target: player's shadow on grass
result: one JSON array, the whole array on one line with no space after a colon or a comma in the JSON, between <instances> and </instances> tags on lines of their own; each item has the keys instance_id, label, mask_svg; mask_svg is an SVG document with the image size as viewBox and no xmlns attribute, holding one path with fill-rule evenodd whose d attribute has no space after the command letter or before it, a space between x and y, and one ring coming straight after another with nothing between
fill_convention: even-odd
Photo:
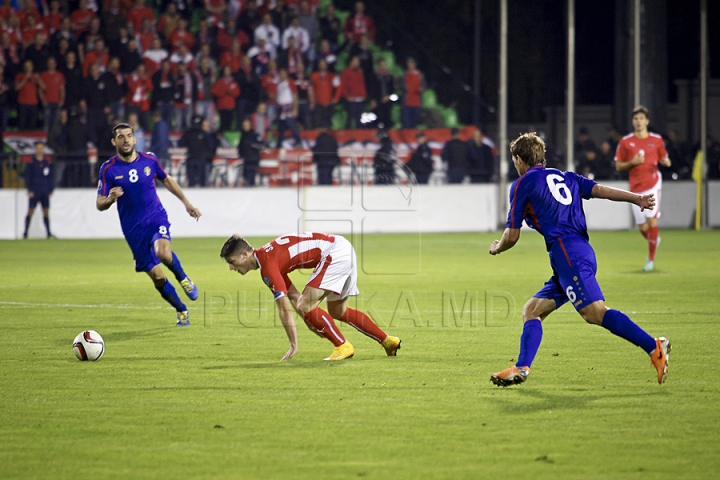
<instances>
[{"instance_id":1,"label":"player's shadow on grass","mask_svg":"<svg viewBox=\"0 0 720 480\"><path fill-rule=\"evenodd\" d=\"M116 332L103 335L104 342L118 342L131 340L146 337L153 337L164 333L168 333L168 327L159 327L152 329Z\"/></svg>"},{"instance_id":2,"label":"player's shadow on grass","mask_svg":"<svg viewBox=\"0 0 720 480\"><path fill-rule=\"evenodd\" d=\"M331 368L343 368L343 366L350 366L350 362L346 361L328 361L308 359L306 360L298 360L294 359L286 362L271 360L264 362L241 362L224 365L216 365L201 367L206 370L232 370L255 369L276 369L280 368L291 369L297 369L301 368L308 369ZM351 359L352 363L365 360L373 360L370 358L364 359Z\"/></svg>"},{"instance_id":3,"label":"player's shadow on grass","mask_svg":"<svg viewBox=\"0 0 720 480\"><path fill-rule=\"evenodd\" d=\"M524 390L517 389L517 393L512 397L504 397L498 398L496 394L488 399L507 413L525 414L531 412L535 412L559 410L573 410L587 409L589 403L609 398L616 399L625 397L630 398L636 398L640 396L655 396L668 393L663 389L651 392L620 394L610 391L604 394L594 389L574 388L570 394L554 394L539 390L524 389ZM594 391L594 394L587 394Z\"/></svg>"}]
</instances>

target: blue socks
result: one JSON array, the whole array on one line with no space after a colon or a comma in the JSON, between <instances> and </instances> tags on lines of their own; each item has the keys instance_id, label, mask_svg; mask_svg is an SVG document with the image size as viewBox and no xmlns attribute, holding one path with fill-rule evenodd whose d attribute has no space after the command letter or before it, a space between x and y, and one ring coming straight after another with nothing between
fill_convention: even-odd
<instances>
[{"instance_id":1,"label":"blue socks","mask_svg":"<svg viewBox=\"0 0 720 480\"><path fill-rule=\"evenodd\" d=\"M543 335L542 324L539 319L532 319L525 322L523 326L523 330L520 341L520 351L516 365L518 367L530 367L538 351Z\"/></svg>"},{"instance_id":2,"label":"blue socks","mask_svg":"<svg viewBox=\"0 0 720 480\"><path fill-rule=\"evenodd\" d=\"M612 309L608 309L604 315L602 321L602 326L614 334L630 342L646 351L649 355L656 347L656 340L648 334L636 324L626 315L620 311Z\"/></svg>"},{"instance_id":3,"label":"blue socks","mask_svg":"<svg viewBox=\"0 0 720 480\"><path fill-rule=\"evenodd\" d=\"M171 283L166 279L166 280L162 287L155 287L160 293L162 297L176 309L176 311L186 311L187 309L185 305L180 299L175 289Z\"/></svg>"},{"instance_id":4,"label":"blue socks","mask_svg":"<svg viewBox=\"0 0 720 480\"><path fill-rule=\"evenodd\" d=\"M172 251L172 261L169 265L168 263L167 266L175 276L178 281L183 280L186 276L186 275L182 267L179 259L176 254Z\"/></svg>"}]
</instances>

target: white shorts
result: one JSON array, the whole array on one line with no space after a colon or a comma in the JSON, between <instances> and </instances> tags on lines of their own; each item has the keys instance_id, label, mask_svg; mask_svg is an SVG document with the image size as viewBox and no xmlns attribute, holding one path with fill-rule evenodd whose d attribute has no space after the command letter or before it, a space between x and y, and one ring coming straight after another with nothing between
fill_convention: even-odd
<instances>
[{"instance_id":1,"label":"white shorts","mask_svg":"<svg viewBox=\"0 0 720 480\"><path fill-rule=\"evenodd\" d=\"M636 204L631 204L631 207L636 224L639 225L646 223L651 218L659 218L660 216L661 194L662 178L660 177L655 185L650 189L640 192L633 192L641 195L654 194L655 198L655 205L652 210L646 209L642 212Z\"/></svg>"},{"instance_id":2,"label":"white shorts","mask_svg":"<svg viewBox=\"0 0 720 480\"><path fill-rule=\"evenodd\" d=\"M315 267L307 283L308 286L331 292L325 299L332 301L342 300L350 296L355 296L359 294L357 286L357 264L355 251L351 243L342 236L335 235L335 241L332 246L325 251L319 264Z\"/></svg>"}]
</instances>

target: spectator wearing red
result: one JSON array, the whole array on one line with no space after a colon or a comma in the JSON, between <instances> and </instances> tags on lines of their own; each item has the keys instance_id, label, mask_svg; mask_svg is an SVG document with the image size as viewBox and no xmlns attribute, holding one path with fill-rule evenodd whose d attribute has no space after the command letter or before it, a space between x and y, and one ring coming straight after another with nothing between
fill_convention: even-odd
<instances>
[{"instance_id":1,"label":"spectator wearing red","mask_svg":"<svg viewBox=\"0 0 720 480\"><path fill-rule=\"evenodd\" d=\"M224 52L221 57L220 66L223 67L229 65L233 74L237 73L242 66L244 55L241 50L240 44L240 40L238 38L234 38L232 43L230 51Z\"/></svg>"},{"instance_id":2,"label":"spectator wearing red","mask_svg":"<svg viewBox=\"0 0 720 480\"><path fill-rule=\"evenodd\" d=\"M64 15L60 11L60 4L59 0L52 0L50 3L50 10L43 19L43 23L46 29L51 36L60 29L61 22Z\"/></svg>"},{"instance_id":3,"label":"spectator wearing red","mask_svg":"<svg viewBox=\"0 0 720 480\"><path fill-rule=\"evenodd\" d=\"M28 0L24 1L19 1L20 7L16 14L20 20L20 24L21 28L27 27L27 15L31 14L35 15L37 20L39 14L34 0Z\"/></svg>"},{"instance_id":4,"label":"spectator wearing red","mask_svg":"<svg viewBox=\"0 0 720 480\"><path fill-rule=\"evenodd\" d=\"M267 112L271 122L272 122L276 119L277 105L277 84L279 83L280 79L279 73L277 69L277 64L275 60L270 60L268 64L268 71L261 79L261 87L265 90L266 96Z\"/></svg>"},{"instance_id":5,"label":"spectator wearing red","mask_svg":"<svg viewBox=\"0 0 720 480\"><path fill-rule=\"evenodd\" d=\"M144 19L147 19L154 25L156 21L153 10L149 7L145 7L145 0L136 0L135 5L128 13L128 24L133 28L133 33L137 33L141 31L142 26Z\"/></svg>"},{"instance_id":6,"label":"spectator wearing red","mask_svg":"<svg viewBox=\"0 0 720 480\"><path fill-rule=\"evenodd\" d=\"M7 33L11 42L16 46L20 46L22 38L21 33L20 20L18 16L12 15L8 20L6 25L2 30Z\"/></svg>"},{"instance_id":7,"label":"spectator wearing red","mask_svg":"<svg viewBox=\"0 0 720 480\"><path fill-rule=\"evenodd\" d=\"M158 37L154 37L152 41L152 47L143 53L143 62L145 62L147 74L150 76L154 75L160 68L161 63L166 59L169 59L169 53L162 46L162 40Z\"/></svg>"},{"instance_id":8,"label":"spectator wearing red","mask_svg":"<svg viewBox=\"0 0 720 480\"><path fill-rule=\"evenodd\" d=\"M85 56L85 60L83 64L83 75L86 76L89 74L89 69L91 64L98 64L101 73L106 70L109 59L109 55L105 49L105 45L103 40L100 38L95 40L93 50L89 51Z\"/></svg>"},{"instance_id":9,"label":"spectator wearing red","mask_svg":"<svg viewBox=\"0 0 720 480\"><path fill-rule=\"evenodd\" d=\"M23 64L23 71L16 76L15 83L15 89L17 92L18 114L18 126L19 130L33 130L36 128L38 117L39 90L45 87L44 82L34 70L32 61L26 60Z\"/></svg>"},{"instance_id":10,"label":"spectator wearing red","mask_svg":"<svg viewBox=\"0 0 720 480\"><path fill-rule=\"evenodd\" d=\"M27 49L35 40L37 35L42 35L43 43L47 43L49 39L49 35L43 23L36 20L36 14L31 12L27 16L27 23L25 27L21 29L21 40L23 47Z\"/></svg>"},{"instance_id":11,"label":"spectator wearing red","mask_svg":"<svg viewBox=\"0 0 720 480\"><path fill-rule=\"evenodd\" d=\"M71 21L73 30L76 36L78 36L89 29L90 23L93 18L97 18L96 13L89 9L87 0L80 0L78 10L73 11L71 15Z\"/></svg>"},{"instance_id":12,"label":"spectator wearing red","mask_svg":"<svg viewBox=\"0 0 720 480\"><path fill-rule=\"evenodd\" d=\"M167 5L165 13L158 19L157 28L158 32L162 34L165 39L169 39L171 34L176 30L181 16L177 11L177 7L175 3L170 2Z\"/></svg>"},{"instance_id":13,"label":"spectator wearing red","mask_svg":"<svg viewBox=\"0 0 720 480\"><path fill-rule=\"evenodd\" d=\"M228 51L231 48L233 39L239 39L242 51L246 51L250 43L250 39L244 31L238 31L237 29L235 20L231 19L226 22L226 27L218 29L216 40L221 53Z\"/></svg>"},{"instance_id":14,"label":"spectator wearing red","mask_svg":"<svg viewBox=\"0 0 720 480\"><path fill-rule=\"evenodd\" d=\"M3 0L2 6L0 6L0 18L4 19L5 21L9 20L10 16L16 16L16 11L12 4L12 0Z\"/></svg>"},{"instance_id":15,"label":"spectator wearing red","mask_svg":"<svg viewBox=\"0 0 720 480\"><path fill-rule=\"evenodd\" d=\"M375 36L375 27L374 22L371 17L365 14L365 5L363 1L357 1L355 4L355 13L347 18L344 27L343 32L348 42L357 43L363 34L367 34L370 41L373 41Z\"/></svg>"},{"instance_id":16,"label":"spectator wearing red","mask_svg":"<svg viewBox=\"0 0 720 480\"><path fill-rule=\"evenodd\" d=\"M47 132L51 126L55 124L59 117L60 106L65 103L65 78L63 74L57 70L57 61L53 56L47 59L47 70L40 74L40 78L45 87L39 91L40 100L44 109L44 130Z\"/></svg>"},{"instance_id":17,"label":"spectator wearing red","mask_svg":"<svg viewBox=\"0 0 720 480\"><path fill-rule=\"evenodd\" d=\"M365 100L367 96L363 71L360 67L360 59L355 55L351 60L349 66L340 74L340 95L345 99L347 108L347 119L345 127L347 129L361 127L360 119L363 112Z\"/></svg>"},{"instance_id":18,"label":"spectator wearing red","mask_svg":"<svg viewBox=\"0 0 720 480\"><path fill-rule=\"evenodd\" d=\"M173 72L177 72L177 66L179 63L183 63L187 65L188 71L192 72L196 71L195 70L194 58L185 44L181 44L178 50L174 53L170 55L170 60L172 67Z\"/></svg>"},{"instance_id":19,"label":"spectator wearing red","mask_svg":"<svg viewBox=\"0 0 720 480\"><path fill-rule=\"evenodd\" d=\"M156 38L157 34L154 27L153 23L148 19L144 19L140 31L135 34L135 38L137 43L138 48L141 54L143 54L152 48L154 38Z\"/></svg>"},{"instance_id":20,"label":"spectator wearing red","mask_svg":"<svg viewBox=\"0 0 720 480\"><path fill-rule=\"evenodd\" d=\"M208 26L212 27L217 26L221 24L223 15L227 9L227 4L225 0L204 0L204 5L207 17L206 18L208 22Z\"/></svg>"},{"instance_id":21,"label":"spectator wearing red","mask_svg":"<svg viewBox=\"0 0 720 480\"><path fill-rule=\"evenodd\" d=\"M309 106L312 113L313 121L312 123L314 128L329 128L331 125L334 106L337 100L336 96L339 91L337 88L339 81L334 73L328 71L327 62L323 59L318 60L318 70L309 76L313 93Z\"/></svg>"},{"instance_id":22,"label":"spectator wearing red","mask_svg":"<svg viewBox=\"0 0 720 480\"><path fill-rule=\"evenodd\" d=\"M220 118L220 131L224 132L229 131L232 127L233 114L236 106L236 99L240 94L240 89L232 74L230 66L226 66L222 68L223 75L216 82L213 86L211 92L215 98L216 105Z\"/></svg>"},{"instance_id":23,"label":"spectator wearing red","mask_svg":"<svg viewBox=\"0 0 720 480\"><path fill-rule=\"evenodd\" d=\"M191 51L195 45L195 37L187 30L188 24L187 19L180 18L178 22L178 28L170 35L169 40L170 48L172 53L178 51L181 45L185 45Z\"/></svg>"},{"instance_id":24,"label":"spectator wearing red","mask_svg":"<svg viewBox=\"0 0 720 480\"><path fill-rule=\"evenodd\" d=\"M127 77L127 85L126 108L127 113L137 113L141 126L148 131L150 103L149 96L153 89L153 85L151 79L146 74L145 65L141 63L132 74Z\"/></svg>"},{"instance_id":25,"label":"spectator wearing red","mask_svg":"<svg viewBox=\"0 0 720 480\"><path fill-rule=\"evenodd\" d=\"M408 58L406 63L407 67L403 80L405 93L401 113L402 128L407 129L414 129L418 127L421 103L421 95L425 88L425 83L423 74L416 68L416 61L412 58Z\"/></svg>"}]
</instances>

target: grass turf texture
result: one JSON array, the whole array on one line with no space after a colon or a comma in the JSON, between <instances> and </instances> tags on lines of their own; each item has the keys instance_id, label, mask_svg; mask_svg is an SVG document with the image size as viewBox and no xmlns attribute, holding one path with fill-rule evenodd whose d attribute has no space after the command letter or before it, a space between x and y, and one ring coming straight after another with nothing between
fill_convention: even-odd
<instances>
[{"instance_id":1,"label":"grass turf texture","mask_svg":"<svg viewBox=\"0 0 720 480\"><path fill-rule=\"evenodd\" d=\"M338 324L356 348L356 357L336 364L322 361L332 350L330 343L315 336L298 320L300 351L290 362L279 362L288 345L279 321L273 319L272 299L255 271L244 277L230 271L217 255L224 239L177 239L173 246L202 293L191 306L191 328L175 328L174 312L162 301L145 274L134 274L129 251L123 241L34 241L0 242L0 311L4 340L0 345L0 478L66 478L91 475L102 478L549 478L711 478L720 468L720 394L715 367L719 337L720 232L663 231L655 273L641 273L647 247L637 231L592 233L600 267L598 276L609 306L623 310L654 336L666 335L674 344L667 384L660 386L644 352L598 327L587 325L567 304L545 322L545 338L526 384L501 390L489 383L489 375L508 366L517 354L522 305L551 274L540 235L525 232L515 249L494 258L485 253L495 234L372 236L354 239L361 265L359 306L404 342L397 358L387 358L379 346L346 325ZM106 355L96 363L77 361L70 350L73 337L84 329L95 329L106 339ZM253 239L256 246L269 239Z\"/></svg>"}]
</instances>

